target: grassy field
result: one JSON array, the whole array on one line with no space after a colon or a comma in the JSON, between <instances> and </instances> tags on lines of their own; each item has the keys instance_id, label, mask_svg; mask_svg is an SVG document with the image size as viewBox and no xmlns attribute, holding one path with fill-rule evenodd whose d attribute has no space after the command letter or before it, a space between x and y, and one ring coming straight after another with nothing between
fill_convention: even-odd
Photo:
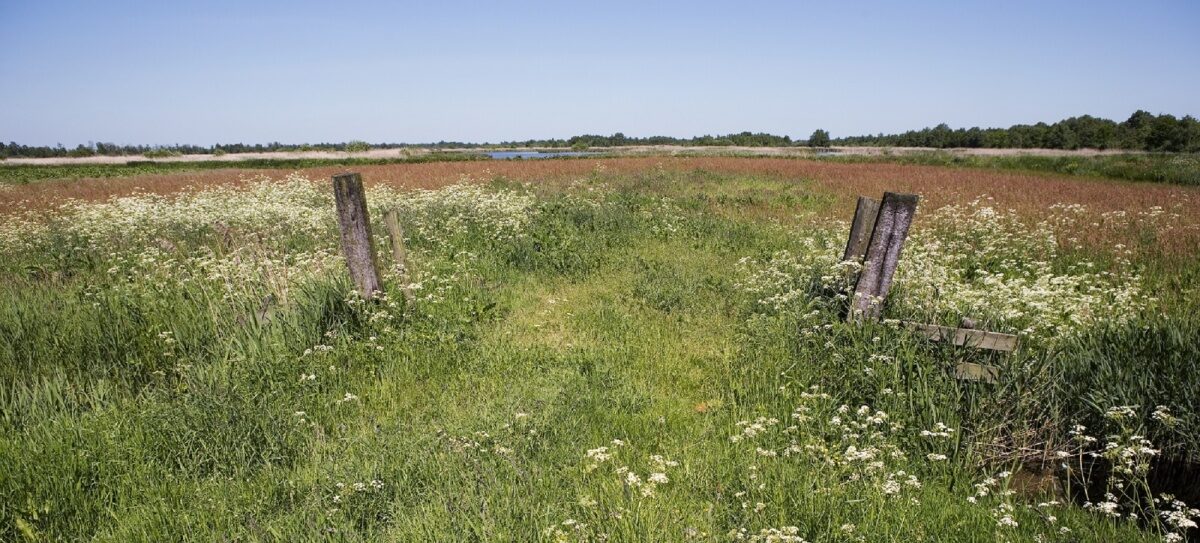
<instances>
[{"instance_id":1,"label":"grassy field","mask_svg":"<svg viewBox=\"0 0 1200 543\"><path fill-rule=\"evenodd\" d=\"M1170 541L1182 536L1200 513L1171 496L1196 501L1193 467L1200 457L1200 229L1195 188L937 166L716 157L363 165L376 227L384 209L398 209L408 240L409 270L397 269L380 249L387 287L382 299L364 302L352 293L338 249L328 166L262 178L227 170L6 186L0 201L0 540L201 541ZM855 194L916 191L923 199L882 324L844 325L845 266L839 262ZM1022 348L1009 357L929 343L894 325L895 318L954 325L965 315L991 330L1022 335ZM1003 377L995 384L955 380L950 370L960 360L997 365Z\"/></svg>"},{"instance_id":2,"label":"grassy field","mask_svg":"<svg viewBox=\"0 0 1200 543\"><path fill-rule=\"evenodd\" d=\"M887 163L907 165L926 165L1005 171L1050 173L1064 175L1165 183L1200 187L1200 156L1193 153L1134 153L1103 155L1044 156L1025 154L1020 150L1011 150L1011 154L989 156L961 154L953 150L918 152L909 150L893 153L882 147L881 154L853 154L853 148L844 148L844 154L823 155L818 150L798 147L729 150L698 147L645 148L597 148L591 151L598 154L590 159L630 156L677 156L691 158L746 158L778 156L780 152L793 154L790 158L806 162L821 160L842 163ZM134 159L122 164L86 163L47 165L7 164L0 160L0 184L16 185L49 180L71 180L178 174L216 170L288 171L326 167L354 167L476 160L490 160L482 153L489 150L481 148L462 152L437 151L400 158L343 157L339 158L291 158L283 154L277 158L244 158L233 162L210 160L162 161ZM553 160L577 160L572 157Z\"/></svg>"},{"instance_id":3,"label":"grassy field","mask_svg":"<svg viewBox=\"0 0 1200 543\"><path fill-rule=\"evenodd\" d=\"M1015 154L1004 156L964 156L945 151L933 151L918 153L890 154L879 156L860 156L830 157L829 160L850 161L882 161L906 164L939 165L957 167L1044 172L1092 177L1101 177L1134 181L1146 181L1195 186L1200 186L1200 155L1192 153L1167 153L1125 154L1094 156L1039 156Z\"/></svg>"},{"instance_id":4,"label":"grassy field","mask_svg":"<svg viewBox=\"0 0 1200 543\"><path fill-rule=\"evenodd\" d=\"M449 162L481 159L478 155L448 152L433 152L404 158L297 158L243 159L235 162L215 161L158 161L131 157L127 162L113 164L89 163L51 165L9 164L0 163L0 183L18 185L49 180L75 180L185 173L201 171L234 169L243 170L292 170L327 166L350 167L391 164L409 164L431 162Z\"/></svg>"}]
</instances>

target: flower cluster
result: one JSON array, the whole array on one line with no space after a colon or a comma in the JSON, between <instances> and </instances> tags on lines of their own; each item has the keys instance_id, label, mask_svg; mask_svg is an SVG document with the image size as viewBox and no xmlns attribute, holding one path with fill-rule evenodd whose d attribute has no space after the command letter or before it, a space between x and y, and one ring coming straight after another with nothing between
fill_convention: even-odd
<instances>
[{"instance_id":1,"label":"flower cluster","mask_svg":"<svg viewBox=\"0 0 1200 543\"><path fill-rule=\"evenodd\" d=\"M1064 265L1054 222L1046 221L1030 225L1012 211L999 211L982 199L963 205L947 206L933 211L907 240L887 303L887 314L929 322L946 321L954 325L963 314L984 322L992 331L1011 332L1049 342L1067 338L1101 322L1122 324L1157 301L1143 292L1140 278L1120 255L1110 269L1102 269L1092 261L1075 259ZM797 237L799 249L777 252L765 259L745 258L739 263L743 277L734 286L756 299L756 312L800 311L808 306L820 289L837 292L831 299L843 301L860 264L839 260L843 245L836 242L843 229L832 228Z\"/></svg>"},{"instance_id":2,"label":"flower cluster","mask_svg":"<svg viewBox=\"0 0 1200 543\"><path fill-rule=\"evenodd\" d=\"M586 453L584 459L584 472L591 473L605 465L612 465L612 472L621 483L635 495L646 498L654 497L657 487L671 482L666 471L679 466L677 462L656 453L648 457L650 467L647 474L643 476L623 462L618 465L613 463L619 455L620 451L627 448L627 443L620 439L613 439L608 445L590 449Z\"/></svg>"},{"instance_id":3,"label":"flower cluster","mask_svg":"<svg viewBox=\"0 0 1200 543\"><path fill-rule=\"evenodd\" d=\"M516 239L524 236L533 217L535 199L532 195L511 190L491 190L483 186L478 180L465 175L458 183L435 190L422 189L400 192L388 187L378 187L369 191L368 198L373 212L381 216L385 210L396 210L404 224L406 236L434 245L452 245L455 240L465 236L478 235L497 242Z\"/></svg>"}]
</instances>

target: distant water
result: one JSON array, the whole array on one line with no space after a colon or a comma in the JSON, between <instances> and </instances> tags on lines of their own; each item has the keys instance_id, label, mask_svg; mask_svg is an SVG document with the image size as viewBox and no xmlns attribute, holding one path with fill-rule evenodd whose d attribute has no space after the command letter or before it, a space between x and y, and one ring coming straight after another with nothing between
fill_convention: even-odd
<instances>
[{"instance_id":1,"label":"distant water","mask_svg":"<svg viewBox=\"0 0 1200 543\"><path fill-rule=\"evenodd\" d=\"M519 159L532 159L562 157L574 157L594 155L599 153L591 152L569 151L540 152L536 151L501 151L499 152L490 152L486 153L490 158L498 160Z\"/></svg>"}]
</instances>

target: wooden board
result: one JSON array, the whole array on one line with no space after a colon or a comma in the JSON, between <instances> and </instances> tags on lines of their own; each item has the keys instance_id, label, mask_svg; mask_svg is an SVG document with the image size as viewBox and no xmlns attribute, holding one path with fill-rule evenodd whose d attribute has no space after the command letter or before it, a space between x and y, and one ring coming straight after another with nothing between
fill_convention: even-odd
<instances>
[{"instance_id":1,"label":"wooden board","mask_svg":"<svg viewBox=\"0 0 1200 543\"><path fill-rule=\"evenodd\" d=\"M956 365L954 371L954 375L957 379L964 380L980 381L988 383L995 383L999 378L999 368L993 366L964 362Z\"/></svg>"},{"instance_id":2,"label":"wooden board","mask_svg":"<svg viewBox=\"0 0 1200 543\"><path fill-rule=\"evenodd\" d=\"M904 322L904 326L919 332L934 341L949 341L955 345L1008 352L1015 350L1018 344L1018 336L965 328L955 328L936 325Z\"/></svg>"},{"instance_id":3,"label":"wooden board","mask_svg":"<svg viewBox=\"0 0 1200 543\"><path fill-rule=\"evenodd\" d=\"M843 261L862 262L869 244L880 206L880 201L859 195L846 248L844 252Z\"/></svg>"}]
</instances>

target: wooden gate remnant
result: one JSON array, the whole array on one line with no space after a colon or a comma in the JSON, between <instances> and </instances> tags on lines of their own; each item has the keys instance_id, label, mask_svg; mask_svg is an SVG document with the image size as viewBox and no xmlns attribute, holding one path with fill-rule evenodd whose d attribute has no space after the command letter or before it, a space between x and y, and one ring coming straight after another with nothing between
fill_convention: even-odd
<instances>
[{"instance_id":1,"label":"wooden gate remnant","mask_svg":"<svg viewBox=\"0 0 1200 543\"><path fill-rule=\"evenodd\" d=\"M858 277L852 298L848 318L853 319L867 318L877 320L882 311L882 302L888 294L907 234L916 211L919 196L886 192L879 206L866 250L861 273ZM869 213L870 203L860 200L856 214L856 224L859 217L859 211L864 211L864 216ZM852 227L851 238L848 243L848 250L858 244Z\"/></svg>"},{"instance_id":2,"label":"wooden gate remnant","mask_svg":"<svg viewBox=\"0 0 1200 543\"><path fill-rule=\"evenodd\" d=\"M846 248L844 252L843 261L850 261L861 262L865 255L869 244L879 210L880 202L874 199L859 195L849 237Z\"/></svg>"},{"instance_id":3,"label":"wooden gate remnant","mask_svg":"<svg viewBox=\"0 0 1200 543\"><path fill-rule=\"evenodd\" d=\"M412 303L414 295L408 285L409 279L406 250L404 243L404 232L399 222L398 211L389 208L384 217L385 225L390 239L393 262L403 284L402 291L407 302Z\"/></svg>"},{"instance_id":4,"label":"wooden gate remnant","mask_svg":"<svg viewBox=\"0 0 1200 543\"><path fill-rule=\"evenodd\" d=\"M905 322L905 326L924 335L932 341L946 341L958 346L962 346L1001 351L1014 351L1017 345L1017 336L966 328L955 328L930 324L922 324Z\"/></svg>"},{"instance_id":5,"label":"wooden gate remnant","mask_svg":"<svg viewBox=\"0 0 1200 543\"><path fill-rule=\"evenodd\" d=\"M851 295L847 316L847 321L879 320L919 199L917 195L886 192L881 202L867 197L859 196L843 260L862 265ZM965 319L959 328L902 321L903 326L919 333L932 341L946 341L954 345L1005 352L1014 351L1018 345L1018 336L977 330L973 320ZM998 367L962 362L955 366L955 376L964 379L992 382L998 378Z\"/></svg>"},{"instance_id":6,"label":"wooden gate remnant","mask_svg":"<svg viewBox=\"0 0 1200 543\"><path fill-rule=\"evenodd\" d=\"M371 298L382 289L371 232L365 194L360 173L349 173L336 174L332 177L338 221L343 249L351 278L359 295L365 298Z\"/></svg>"}]
</instances>

